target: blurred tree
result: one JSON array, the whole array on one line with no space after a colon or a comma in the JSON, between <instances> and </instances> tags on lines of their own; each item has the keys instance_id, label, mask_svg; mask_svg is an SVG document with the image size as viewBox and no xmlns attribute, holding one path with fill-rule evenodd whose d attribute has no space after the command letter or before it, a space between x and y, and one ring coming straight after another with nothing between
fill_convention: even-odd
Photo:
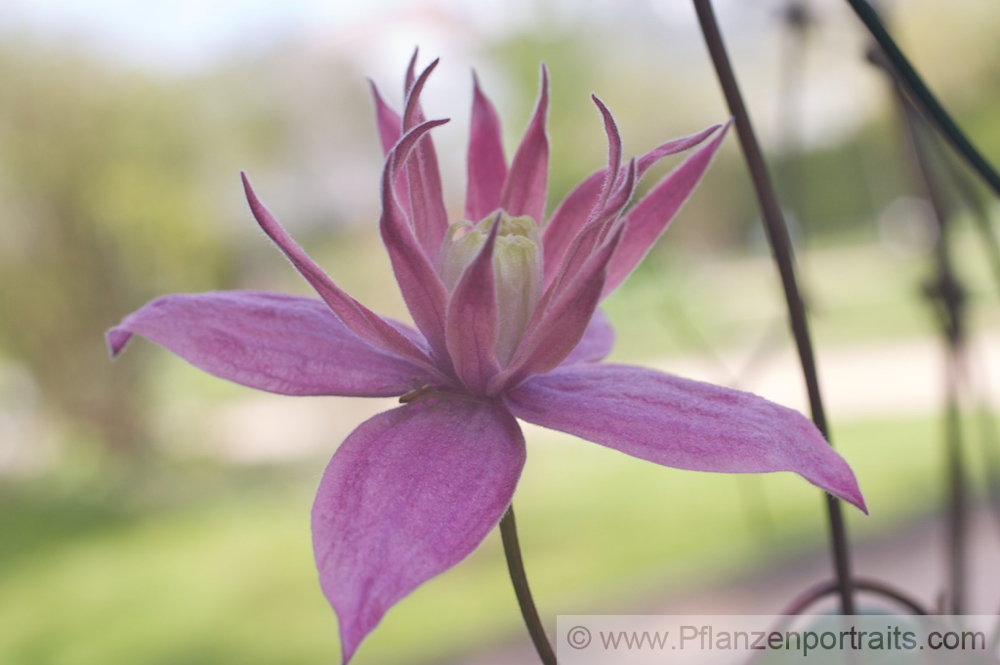
<instances>
[{"instance_id":1,"label":"blurred tree","mask_svg":"<svg viewBox=\"0 0 1000 665\"><path fill-rule=\"evenodd\" d=\"M136 389L142 363L110 363L102 340L103 331L141 302L162 292L218 286L227 269L216 233L221 226L209 223L215 209L203 198L199 180L205 155L211 151L219 123L205 123L192 99L192 90L100 64L77 55L8 43L0 52L0 210L3 230L0 257L0 353L21 360L33 373L48 409L71 420L118 452L133 454L143 450L150 439L143 424L141 391Z\"/></svg>"}]
</instances>

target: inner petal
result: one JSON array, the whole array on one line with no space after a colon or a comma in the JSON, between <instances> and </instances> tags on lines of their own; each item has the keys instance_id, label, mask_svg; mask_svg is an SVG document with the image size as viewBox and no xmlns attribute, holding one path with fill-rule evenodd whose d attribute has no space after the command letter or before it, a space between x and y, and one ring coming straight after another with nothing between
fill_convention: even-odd
<instances>
[{"instance_id":1,"label":"inner petal","mask_svg":"<svg viewBox=\"0 0 1000 665\"><path fill-rule=\"evenodd\" d=\"M494 250L493 263L497 291L499 332L496 350L501 367L509 362L520 341L531 315L541 296L543 271L540 235L537 222L529 216L512 217L502 210L488 216L475 224L466 220L452 224L441 256L441 277L449 292L453 290L464 270L482 248L493 224L498 222L500 226Z\"/></svg>"}]
</instances>

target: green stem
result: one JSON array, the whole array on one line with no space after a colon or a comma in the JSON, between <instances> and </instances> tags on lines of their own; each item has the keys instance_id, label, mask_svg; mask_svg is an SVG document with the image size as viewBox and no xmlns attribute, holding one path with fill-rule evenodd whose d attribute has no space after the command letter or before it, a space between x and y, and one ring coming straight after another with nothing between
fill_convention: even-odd
<instances>
[{"instance_id":1,"label":"green stem","mask_svg":"<svg viewBox=\"0 0 1000 665\"><path fill-rule=\"evenodd\" d=\"M509 571L520 609L527 628L541 661L545 665L556 665L556 657L546 635L533 600L526 576L519 544L513 509L511 505L502 518L499 526Z\"/></svg>"}]
</instances>

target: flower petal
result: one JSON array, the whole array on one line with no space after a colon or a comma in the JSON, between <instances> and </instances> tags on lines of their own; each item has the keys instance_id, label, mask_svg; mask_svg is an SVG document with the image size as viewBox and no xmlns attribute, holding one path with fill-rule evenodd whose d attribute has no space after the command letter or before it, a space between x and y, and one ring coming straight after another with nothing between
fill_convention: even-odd
<instances>
[{"instance_id":1,"label":"flower petal","mask_svg":"<svg viewBox=\"0 0 1000 665\"><path fill-rule=\"evenodd\" d=\"M376 119L380 140L384 157L398 141L402 133L402 118L384 101L374 81L368 80L376 107Z\"/></svg>"},{"instance_id":2,"label":"flower petal","mask_svg":"<svg viewBox=\"0 0 1000 665\"><path fill-rule=\"evenodd\" d=\"M618 287L645 256L687 199L705 172L728 130L728 123L712 141L689 157L663 180L629 211L625 217L626 229L621 246L609 266L608 277L605 287L605 297Z\"/></svg>"},{"instance_id":3,"label":"flower petal","mask_svg":"<svg viewBox=\"0 0 1000 665\"><path fill-rule=\"evenodd\" d=\"M606 277L607 267L622 237L622 229L620 226L610 238L597 249L572 279L549 288L543 296L529 322L520 344L510 364L489 382L488 394L497 394L517 384L532 374L548 372L558 366L581 341L597 307Z\"/></svg>"},{"instance_id":4,"label":"flower petal","mask_svg":"<svg viewBox=\"0 0 1000 665\"><path fill-rule=\"evenodd\" d=\"M500 404L431 398L377 415L359 426L336 451L322 478L312 512L313 546L323 591L339 617L344 663L350 660L362 639L377 625L388 609L424 582L458 563L474 550L507 510L525 460L524 440L516 421Z\"/></svg>"},{"instance_id":5,"label":"flower petal","mask_svg":"<svg viewBox=\"0 0 1000 665\"><path fill-rule=\"evenodd\" d=\"M541 73L540 96L533 116L522 140L512 160L510 170L504 184L501 200L501 207L513 217L526 215L540 223L544 218L546 202L549 148L546 132L546 124L548 105L548 77L546 68L542 65Z\"/></svg>"},{"instance_id":6,"label":"flower petal","mask_svg":"<svg viewBox=\"0 0 1000 665\"><path fill-rule=\"evenodd\" d=\"M591 220L581 231L563 257L561 264L547 288L557 293L570 284L607 239L608 235L622 226L620 214L632 196L637 180L636 158L632 158L623 177L618 179L618 183L605 200L591 213Z\"/></svg>"},{"instance_id":7,"label":"flower petal","mask_svg":"<svg viewBox=\"0 0 1000 665\"><path fill-rule=\"evenodd\" d=\"M608 169L602 169L587 178L574 188L559 205L543 232L545 282L546 286L552 282L558 272L564 256L581 230L591 218L592 213L601 195L604 184L608 178ZM691 148L699 144L718 129L717 125L690 136L669 141L640 157L637 164L637 179L641 179L646 172L662 158ZM613 148L610 144L613 138L609 134L609 154Z\"/></svg>"},{"instance_id":8,"label":"flower petal","mask_svg":"<svg viewBox=\"0 0 1000 665\"><path fill-rule=\"evenodd\" d=\"M448 294L431 260L423 250L394 194L391 184L399 170L405 167L408 159L417 151L424 134L444 121L437 120L425 122L406 132L387 157L383 170L381 189L382 211L380 218L381 235L390 257L397 282L414 322L426 338L437 361L445 367L449 364L445 330L445 319Z\"/></svg>"},{"instance_id":9,"label":"flower petal","mask_svg":"<svg viewBox=\"0 0 1000 665\"><path fill-rule=\"evenodd\" d=\"M376 346L428 367L434 367L426 353L410 339L343 291L322 271L290 237L259 200L251 187L246 175L241 173L244 188L252 212L259 225L292 263L295 268L309 283L341 321L358 336Z\"/></svg>"},{"instance_id":10,"label":"flower petal","mask_svg":"<svg viewBox=\"0 0 1000 665\"><path fill-rule=\"evenodd\" d=\"M849 465L830 447L812 423L797 412L748 393L673 376L645 368L605 364L581 364L532 377L506 395L506 402L514 415L529 422L569 433L661 465L685 469L728 473L792 471L821 488L849 502L866 512L864 500Z\"/></svg>"},{"instance_id":11,"label":"flower petal","mask_svg":"<svg viewBox=\"0 0 1000 665\"><path fill-rule=\"evenodd\" d=\"M600 201L606 201L614 186L621 168L622 154L622 143L621 136L613 117L607 107L596 95L591 95L592 99L602 115L609 144L609 163L601 196Z\"/></svg>"},{"instance_id":12,"label":"flower petal","mask_svg":"<svg viewBox=\"0 0 1000 665\"><path fill-rule=\"evenodd\" d=\"M411 159L406 163L406 169L409 197L409 206L416 236L425 254L435 263L438 259L444 238L448 228L448 217L443 198L443 193L437 157L432 138L427 134L418 140ZM420 95L429 76L439 62L436 58L409 87L403 117L402 130L404 134L425 121L419 102Z\"/></svg>"},{"instance_id":13,"label":"flower petal","mask_svg":"<svg viewBox=\"0 0 1000 665\"><path fill-rule=\"evenodd\" d=\"M269 392L290 395L397 396L411 390L413 379L430 380L426 370L404 359L373 347L349 330L322 301L316 299L254 291L227 291L166 296L154 300L125 318L120 325L108 331L107 338L113 355L118 355L132 334L140 334L183 358L195 366L217 377Z\"/></svg>"},{"instance_id":14,"label":"flower petal","mask_svg":"<svg viewBox=\"0 0 1000 665\"><path fill-rule=\"evenodd\" d=\"M369 81L376 108L376 117L377 125L384 157L386 157L402 136L402 119L392 108L387 105L373 81ZM398 198L406 207L407 213L409 213L409 191L406 177L399 176L395 178L394 187Z\"/></svg>"},{"instance_id":15,"label":"flower petal","mask_svg":"<svg viewBox=\"0 0 1000 665\"><path fill-rule=\"evenodd\" d=\"M485 242L479 253L465 269L451 296L448 306L446 335L448 351L458 377L470 391L479 394L484 390L489 379L499 371L496 348L499 333L498 322L498 306L494 275L493 256L496 239L501 225L498 213Z\"/></svg>"},{"instance_id":16,"label":"flower petal","mask_svg":"<svg viewBox=\"0 0 1000 665\"><path fill-rule=\"evenodd\" d=\"M700 144L719 129L723 125L714 125L695 134L685 137L670 140L647 153L639 159L638 166L640 178L657 162L664 157L688 150Z\"/></svg>"},{"instance_id":17,"label":"flower petal","mask_svg":"<svg viewBox=\"0 0 1000 665\"><path fill-rule=\"evenodd\" d=\"M478 222L500 207L500 200L503 186L507 176L507 167L503 148L500 121L494 106L481 90L477 76L473 73L474 87L467 166L468 171L465 210L465 219L474 222Z\"/></svg>"},{"instance_id":18,"label":"flower petal","mask_svg":"<svg viewBox=\"0 0 1000 665\"><path fill-rule=\"evenodd\" d=\"M607 177L607 168L594 173L576 186L559 205L543 231L542 241L544 253L543 268L545 272L545 287L553 281L563 262L563 258L590 218L594 208L597 204Z\"/></svg>"},{"instance_id":19,"label":"flower petal","mask_svg":"<svg viewBox=\"0 0 1000 665\"><path fill-rule=\"evenodd\" d=\"M580 363L589 363L601 361L611 352L615 339L615 332L603 310L597 309L578 344L562 362L559 366L565 366Z\"/></svg>"}]
</instances>

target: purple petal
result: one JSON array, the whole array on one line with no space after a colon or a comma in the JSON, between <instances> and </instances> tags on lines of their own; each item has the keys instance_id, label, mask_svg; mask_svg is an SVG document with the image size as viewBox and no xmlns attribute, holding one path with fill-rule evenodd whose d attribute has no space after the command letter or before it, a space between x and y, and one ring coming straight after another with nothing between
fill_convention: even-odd
<instances>
[{"instance_id":1,"label":"purple petal","mask_svg":"<svg viewBox=\"0 0 1000 665\"><path fill-rule=\"evenodd\" d=\"M546 122L548 106L548 75L544 64L541 69L541 90L534 114L516 153L515 152L501 198L501 207L512 216L528 215L539 223L544 219L546 201L549 149L546 131Z\"/></svg>"},{"instance_id":2,"label":"purple petal","mask_svg":"<svg viewBox=\"0 0 1000 665\"><path fill-rule=\"evenodd\" d=\"M357 428L336 451L321 480L312 513L314 551L322 589L339 617L344 663L350 660L362 639L375 627L389 608L427 580L452 567L473 551L500 519L509 504L525 459L524 439L514 418L500 404L432 398L377 415Z\"/></svg>"},{"instance_id":3,"label":"purple petal","mask_svg":"<svg viewBox=\"0 0 1000 665\"><path fill-rule=\"evenodd\" d=\"M574 240L590 219L601 195L603 185L607 179L608 169L602 169L581 182L559 205L544 230L543 240L544 254L545 286L548 286L556 276L566 253L572 245ZM699 144L718 129L717 125L691 136L673 140L665 143L639 158L637 165L637 179L641 179L646 172L658 161L664 157L686 150Z\"/></svg>"},{"instance_id":4,"label":"purple petal","mask_svg":"<svg viewBox=\"0 0 1000 665\"><path fill-rule=\"evenodd\" d=\"M506 402L514 415L529 422L568 433L662 465L684 469L732 473L790 471L867 512L861 493L849 465L830 447L812 423L797 412L748 393L672 376L645 368L604 364L581 364L533 377L507 394Z\"/></svg>"},{"instance_id":5,"label":"purple petal","mask_svg":"<svg viewBox=\"0 0 1000 665\"><path fill-rule=\"evenodd\" d=\"M402 119L396 112L385 103L374 82L369 81L376 108L376 118L380 140L384 156L388 156L390 150L394 147L401 137L402 131ZM405 177L396 177L394 185L397 197L403 202L406 207L407 213L409 213L409 190Z\"/></svg>"},{"instance_id":6,"label":"purple petal","mask_svg":"<svg viewBox=\"0 0 1000 665\"><path fill-rule=\"evenodd\" d=\"M596 95L592 95L592 99L597 106L602 115L609 144L609 163L600 200L605 201L613 188L621 168L622 154L622 143L619 131L613 117L607 107Z\"/></svg>"},{"instance_id":7,"label":"purple petal","mask_svg":"<svg viewBox=\"0 0 1000 665\"><path fill-rule=\"evenodd\" d=\"M664 157L685 151L700 144L723 125L714 125L691 136L671 140L659 146L641 157L638 162L638 169L640 178L657 162Z\"/></svg>"},{"instance_id":8,"label":"purple petal","mask_svg":"<svg viewBox=\"0 0 1000 665\"><path fill-rule=\"evenodd\" d=\"M253 215L264 231L292 263L295 268L310 284L334 313L350 330L363 339L376 346L429 367L433 366L425 352L406 336L340 289L305 253L288 235L255 195L245 174L241 173L245 192Z\"/></svg>"},{"instance_id":9,"label":"purple petal","mask_svg":"<svg viewBox=\"0 0 1000 665\"><path fill-rule=\"evenodd\" d=\"M473 77L474 87L467 166L468 172L465 208L465 219L476 223L499 208L503 185L507 177L507 167L503 149L500 121L494 106L481 90L478 80L474 72Z\"/></svg>"},{"instance_id":10,"label":"purple petal","mask_svg":"<svg viewBox=\"0 0 1000 665\"><path fill-rule=\"evenodd\" d=\"M518 383L531 374L548 372L559 365L581 341L599 302L606 277L607 267L622 237L622 230L620 227L589 259L573 279L549 288L532 315L520 344L510 364L490 381L488 389L490 394L497 394Z\"/></svg>"},{"instance_id":11,"label":"purple petal","mask_svg":"<svg viewBox=\"0 0 1000 665\"><path fill-rule=\"evenodd\" d=\"M152 301L125 318L120 325L108 331L107 338L113 354L119 353L132 334L140 334L214 376L254 388L287 395L394 396L410 391L414 379L428 380L427 370L402 358L375 348L350 331L321 300L245 290L164 296Z\"/></svg>"},{"instance_id":12,"label":"purple petal","mask_svg":"<svg viewBox=\"0 0 1000 665\"><path fill-rule=\"evenodd\" d=\"M448 228L448 217L443 198L442 186L436 152L430 135L419 138L410 161L406 165L406 170L409 195L409 206L417 239L425 254L434 262L438 259L443 241ZM434 60L409 87L403 117L402 129L404 134L425 121L418 99L430 74L438 64L438 60Z\"/></svg>"},{"instance_id":13,"label":"purple petal","mask_svg":"<svg viewBox=\"0 0 1000 665\"><path fill-rule=\"evenodd\" d=\"M633 196L638 180L637 161L634 157L629 162L628 166L616 181L616 185L610 192L601 209L596 212L593 222L602 226L602 239L604 239L612 226L619 218L624 209Z\"/></svg>"},{"instance_id":14,"label":"purple petal","mask_svg":"<svg viewBox=\"0 0 1000 665\"><path fill-rule=\"evenodd\" d=\"M603 310L597 309L578 344L562 362L560 367L580 363L593 363L604 359L612 350L615 339L614 330Z\"/></svg>"},{"instance_id":15,"label":"purple petal","mask_svg":"<svg viewBox=\"0 0 1000 665\"><path fill-rule=\"evenodd\" d=\"M687 199L705 172L728 130L728 123L712 141L689 157L663 180L629 211L625 218L627 223L623 241L609 268L607 282L605 286L605 297L619 286L645 256Z\"/></svg>"},{"instance_id":16,"label":"purple petal","mask_svg":"<svg viewBox=\"0 0 1000 665\"><path fill-rule=\"evenodd\" d=\"M411 150L414 145L418 146L424 134L443 121L427 121L408 131L400 140L387 157L383 171L381 193L383 209L380 219L380 231L390 257L397 282L414 322L426 338L437 360L446 365L448 361L445 330L445 317L448 294L433 264L421 247L406 219L390 185L396 172L406 166L407 161L419 148Z\"/></svg>"},{"instance_id":17,"label":"purple petal","mask_svg":"<svg viewBox=\"0 0 1000 665\"><path fill-rule=\"evenodd\" d=\"M603 204L603 208L592 213L590 222L581 231L573 241L553 279L547 288L552 291L559 292L574 280L581 270L587 266L589 260L611 233L620 226L619 216L631 197L636 184L636 160L633 158L618 185Z\"/></svg>"},{"instance_id":18,"label":"purple petal","mask_svg":"<svg viewBox=\"0 0 1000 665\"><path fill-rule=\"evenodd\" d=\"M404 80L404 96L409 96L411 90L414 84L415 79L416 65L419 53L419 47L416 47L409 62Z\"/></svg>"},{"instance_id":19,"label":"purple petal","mask_svg":"<svg viewBox=\"0 0 1000 665\"><path fill-rule=\"evenodd\" d=\"M544 253L543 268L545 272L545 287L550 284L558 273L564 257L588 221L599 199L608 171L604 169L593 174L583 181L560 203L549 222L544 228L542 241Z\"/></svg>"},{"instance_id":20,"label":"purple petal","mask_svg":"<svg viewBox=\"0 0 1000 665\"><path fill-rule=\"evenodd\" d=\"M465 269L451 296L448 308L447 328L446 332L448 350L457 375L469 390L478 394L483 392L489 379L499 371L496 349L498 337L498 307L494 276L493 252L501 221L497 218L492 225L487 239L479 253Z\"/></svg>"},{"instance_id":21,"label":"purple petal","mask_svg":"<svg viewBox=\"0 0 1000 665\"><path fill-rule=\"evenodd\" d=\"M391 149L400 139L402 132L402 119L393 109L388 106L379 92L377 86L373 81L369 81L376 108L376 121L384 156L388 154Z\"/></svg>"}]
</instances>

